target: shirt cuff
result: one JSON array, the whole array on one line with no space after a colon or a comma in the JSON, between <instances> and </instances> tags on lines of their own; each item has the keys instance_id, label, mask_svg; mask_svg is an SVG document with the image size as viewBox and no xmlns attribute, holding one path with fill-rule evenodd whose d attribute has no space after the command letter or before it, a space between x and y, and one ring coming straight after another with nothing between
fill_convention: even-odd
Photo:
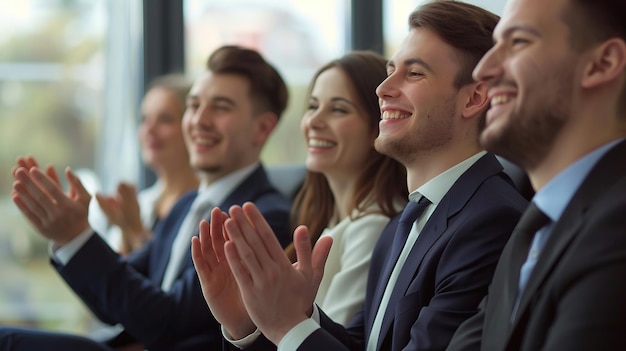
<instances>
[{"instance_id":1,"label":"shirt cuff","mask_svg":"<svg viewBox=\"0 0 626 351\"><path fill-rule=\"evenodd\" d=\"M228 332L223 326L221 326L222 334L226 341L227 341L239 349L243 349L248 347L252 345L261 334L260 330L258 328L251 334L241 339L233 340L232 336Z\"/></svg>"},{"instance_id":2,"label":"shirt cuff","mask_svg":"<svg viewBox=\"0 0 626 351\"><path fill-rule=\"evenodd\" d=\"M94 233L93 229L88 228L69 242L61 247L55 248L55 243L51 241L49 244L48 249L50 257L58 263L65 266L84 245L90 238Z\"/></svg>"},{"instance_id":3,"label":"shirt cuff","mask_svg":"<svg viewBox=\"0 0 626 351\"><path fill-rule=\"evenodd\" d=\"M277 351L290 351L297 350L307 337L318 329L320 329L320 325L316 321L310 318L301 322L295 326L283 337L278 346Z\"/></svg>"}]
</instances>

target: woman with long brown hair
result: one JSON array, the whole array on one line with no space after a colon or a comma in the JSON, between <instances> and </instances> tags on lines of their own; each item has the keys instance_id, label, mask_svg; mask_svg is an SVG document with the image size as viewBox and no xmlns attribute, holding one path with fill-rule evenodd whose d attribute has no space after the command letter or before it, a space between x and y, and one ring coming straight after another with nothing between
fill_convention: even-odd
<instances>
[{"instance_id":1,"label":"woman with long brown hair","mask_svg":"<svg viewBox=\"0 0 626 351\"><path fill-rule=\"evenodd\" d=\"M332 236L333 245L326 264L324 275L315 301L335 321L346 325L363 303L371 253L383 229L391 218L402 209L407 200L406 175L404 167L394 160L377 152L374 148L380 117L376 88L386 77L386 60L375 52L354 51L323 66L315 75L310 86L308 107L300 123L307 145L307 173L303 186L295 198L291 221L295 225L306 224L313 243L321 236ZM291 260L295 261L295 253L292 245L285 250Z\"/></svg>"}]
</instances>

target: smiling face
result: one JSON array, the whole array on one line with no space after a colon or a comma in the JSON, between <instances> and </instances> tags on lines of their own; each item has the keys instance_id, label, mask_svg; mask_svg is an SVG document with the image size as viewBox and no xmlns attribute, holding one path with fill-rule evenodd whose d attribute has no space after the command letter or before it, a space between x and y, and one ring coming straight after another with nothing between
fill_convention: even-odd
<instances>
[{"instance_id":1,"label":"smiling face","mask_svg":"<svg viewBox=\"0 0 626 351\"><path fill-rule=\"evenodd\" d=\"M496 44L483 58L474 72L475 79L490 83L489 96L491 100L491 107L487 114L486 127L481 134L480 141L486 149L500 154L519 164L528 171L538 166L546 157L568 120L574 96L576 78L580 73L577 55L572 49L568 38L569 28L563 20L564 1L520 0L512 0L508 4L504 14L494 33Z\"/></svg>"},{"instance_id":2,"label":"smiling face","mask_svg":"<svg viewBox=\"0 0 626 351\"><path fill-rule=\"evenodd\" d=\"M459 67L454 48L446 44L431 30L420 28L413 28L388 64L388 77L377 89L382 115L380 126L380 132L375 144L378 151L395 159L407 166L415 160L424 156L434 154L446 148L454 137L455 129L455 120L458 116L458 91L454 86Z\"/></svg>"},{"instance_id":3,"label":"smiling face","mask_svg":"<svg viewBox=\"0 0 626 351\"><path fill-rule=\"evenodd\" d=\"M313 86L308 108L301 121L301 127L308 146L308 153L306 162L307 168L311 171L322 173L328 177L342 177L346 179L356 179L361 173L368 159L373 153L373 142L377 132L368 126L366 113L360 104L353 86L347 75L340 69L335 66L322 72L317 78Z\"/></svg>"},{"instance_id":4,"label":"smiling face","mask_svg":"<svg viewBox=\"0 0 626 351\"><path fill-rule=\"evenodd\" d=\"M254 115L253 99L249 96L250 83L245 77L234 74L214 74L210 72L204 72L195 82L190 91L183 120L183 127L185 139L189 151L191 167L201 172L201 176L206 177L210 180L217 179L258 161L259 154L262 147L275 123L276 116L270 129L267 125L267 118L263 115Z\"/></svg>"},{"instance_id":5,"label":"smiling face","mask_svg":"<svg viewBox=\"0 0 626 351\"><path fill-rule=\"evenodd\" d=\"M158 171L165 168L179 167L180 163L187 163L188 155L183 138L181 122L184 108L179 101L175 93L169 89L157 86L149 90L144 97L141 106L142 121L139 127L139 137L142 150L142 157L144 162L150 167Z\"/></svg>"}]
</instances>

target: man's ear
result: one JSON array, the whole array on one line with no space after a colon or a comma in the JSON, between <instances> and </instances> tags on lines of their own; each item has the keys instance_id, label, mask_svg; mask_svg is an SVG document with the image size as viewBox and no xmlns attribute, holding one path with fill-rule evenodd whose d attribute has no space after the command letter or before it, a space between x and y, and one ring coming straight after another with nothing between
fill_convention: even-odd
<instances>
[{"instance_id":1,"label":"man's ear","mask_svg":"<svg viewBox=\"0 0 626 351\"><path fill-rule=\"evenodd\" d=\"M268 111L260 114L255 117L256 127L255 136L252 142L256 145L262 146L265 143L276 126L278 122L278 118L276 114Z\"/></svg>"},{"instance_id":2,"label":"man's ear","mask_svg":"<svg viewBox=\"0 0 626 351\"><path fill-rule=\"evenodd\" d=\"M462 107L462 114L463 118L470 118L481 114L489 104L488 91L489 87L487 83L480 81L468 85L461 90L466 89L466 91L464 103Z\"/></svg>"},{"instance_id":3,"label":"man's ear","mask_svg":"<svg viewBox=\"0 0 626 351\"><path fill-rule=\"evenodd\" d=\"M618 78L624 73L624 68L626 64L626 44L622 38L612 38L593 48L590 54L590 60L585 68L581 82L582 88L594 88L612 81Z\"/></svg>"}]
</instances>

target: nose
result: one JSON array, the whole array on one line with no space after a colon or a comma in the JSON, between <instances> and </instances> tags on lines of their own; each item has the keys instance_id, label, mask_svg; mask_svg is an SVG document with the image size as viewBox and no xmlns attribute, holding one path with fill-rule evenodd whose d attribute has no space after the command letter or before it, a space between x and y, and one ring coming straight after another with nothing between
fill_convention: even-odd
<instances>
[{"instance_id":1,"label":"nose","mask_svg":"<svg viewBox=\"0 0 626 351\"><path fill-rule=\"evenodd\" d=\"M206 126L210 125L213 119L211 112L209 107L204 104L200 104L197 108L191 111L190 121L192 125L199 125Z\"/></svg>"},{"instance_id":2,"label":"nose","mask_svg":"<svg viewBox=\"0 0 626 351\"><path fill-rule=\"evenodd\" d=\"M320 129L325 125L324 120L324 115L322 112L322 107L321 105L314 109L308 110L304 117L303 121L306 127L312 129Z\"/></svg>"},{"instance_id":3,"label":"nose","mask_svg":"<svg viewBox=\"0 0 626 351\"><path fill-rule=\"evenodd\" d=\"M377 86L376 93L380 100L381 99L399 96L399 90L397 86L397 82L396 73L391 73L393 74L388 75L386 79Z\"/></svg>"},{"instance_id":4,"label":"nose","mask_svg":"<svg viewBox=\"0 0 626 351\"><path fill-rule=\"evenodd\" d=\"M484 55L475 68L473 72L473 78L477 81L492 82L498 79L502 76L503 71L502 64L502 52L497 45L493 47Z\"/></svg>"},{"instance_id":5,"label":"nose","mask_svg":"<svg viewBox=\"0 0 626 351\"><path fill-rule=\"evenodd\" d=\"M142 119L140 128L143 129L144 132L149 134L154 132L157 124L156 119L150 116L146 116L144 115Z\"/></svg>"}]
</instances>

